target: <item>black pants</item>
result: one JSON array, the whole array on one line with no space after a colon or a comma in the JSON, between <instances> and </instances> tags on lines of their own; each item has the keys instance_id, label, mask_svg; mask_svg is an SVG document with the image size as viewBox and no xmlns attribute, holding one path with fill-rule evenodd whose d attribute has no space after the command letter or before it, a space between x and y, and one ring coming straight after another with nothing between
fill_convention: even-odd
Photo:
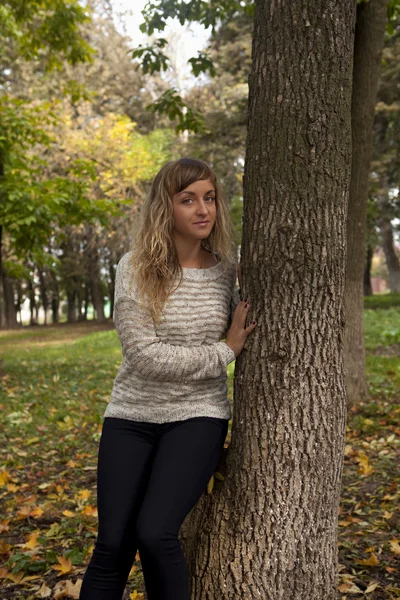
<instances>
[{"instance_id":1,"label":"black pants","mask_svg":"<svg viewBox=\"0 0 400 600\"><path fill-rule=\"evenodd\" d=\"M97 478L98 534L93 555L84 577L79 600L121 600L128 576L136 554L139 549L148 600L189 600L189 583L187 567L178 536L178 532L185 518L205 490L208 482L217 466L228 429L228 420L211 417L199 417L161 424L135 421L108 417L104 419L99 449Z\"/></svg>"}]
</instances>

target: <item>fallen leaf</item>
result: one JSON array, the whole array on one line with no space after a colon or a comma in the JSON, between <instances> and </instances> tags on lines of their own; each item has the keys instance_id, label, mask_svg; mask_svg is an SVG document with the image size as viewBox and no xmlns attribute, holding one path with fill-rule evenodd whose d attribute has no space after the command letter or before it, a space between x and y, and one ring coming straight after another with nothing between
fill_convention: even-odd
<instances>
[{"instance_id":1,"label":"fallen leaf","mask_svg":"<svg viewBox=\"0 0 400 600\"><path fill-rule=\"evenodd\" d=\"M346 582L342 584L338 588L340 592L352 594L363 594L363 591L357 586L352 582Z\"/></svg>"},{"instance_id":2,"label":"fallen leaf","mask_svg":"<svg viewBox=\"0 0 400 600\"><path fill-rule=\"evenodd\" d=\"M354 561L357 562L359 564L366 566L377 566L379 563L379 561L377 557L374 553L371 553L371 555L369 559L358 560Z\"/></svg>"},{"instance_id":3,"label":"fallen leaf","mask_svg":"<svg viewBox=\"0 0 400 600\"><path fill-rule=\"evenodd\" d=\"M91 493L90 490L86 489L82 490L80 490L77 495L77 499L78 498L81 500L86 500L90 497Z\"/></svg>"},{"instance_id":4,"label":"fallen leaf","mask_svg":"<svg viewBox=\"0 0 400 600\"><path fill-rule=\"evenodd\" d=\"M7 555L9 552L11 548L11 545L7 543L2 540L0 540L0 555Z\"/></svg>"},{"instance_id":5,"label":"fallen leaf","mask_svg":"<svg viewBox=\"0 0 400 600\"><path fill-rule=\"evenodd\" d=\"M97 517L98 515L98 513L97 508L90 505L86 505L82 510L81 513L87 515L85 516L90 516Z\"/></svg>"},{"instance_id":6,"label":"fallen leaf","mask_svg":"<svg viewBox=\"0 0 400 600\"><path fill-rule=\"evenodd\" d=\"M393 539L389 541L390 545L390 551L394 553L400 555L400 547L399 540Z\"/></svg>"},{"instance_id":7,"label":"fallen leaf","mask_svg":"<svg viewBox=\"0 0 400 600\"><path fill-rule=\"evenodd\" d=\"M35 594L38 598L46 598L50 597L51 593L51 589L43 582L41 587L37 591Z\"/></svg>"},{"instance_id":8,"label":"fallen leaf","mask_svg":"<svg viewBox=\"0 0 400 600\"><path fill-rule=\"evenodd\" d=\"M71 580L67 580L57 583L54 589L54 597L53 595L54 600L58 600L64 598L71 598L75 600L78 600L82 583L82 579L78 579L74 584Z\"/></svg>"},{"instance_id":9,"label":"fallen leaf","mask_svg":"<svg viewBox=\"0 0 400 600\"><path fill-rule=\"evenodd\" d=\"M10 478L10 477L9 473L5 470L1 470L0 473L0 487L2 487L6 485Z\"/></svg>"},{"instance_id":10,"label":"fallen leaf","mask_svg":"<svg viewBox=\"0 0 400 600\"><path fill-rule=\"evenodd\" d=\"M63 574L66 574L72 571L72 564L71 560L66 558L66 557L61 556L57 556L57 560L59 561L59 565L52 565L52 569L57 570L61 572L57 575L60 576Z\"/></svg>"},{"instance_id":11,"label":"fallen leaf","mask_svg":"<svg viewBox=\"0 0 400 600\"><path fill-rule=\"evenodd\" d=\"M371 593L373 591L378 587L379 587L379 584L377 583L373 583L368 586L369 587L365 590L365 594Z\"/></svg>"},{"instance_id":12,"label":"fallen leaf","mask_svg":"<svg viewBox=\"0 0 400 600\"><path fill-rule=\"evenodd\" d=\"M28 539L28 540L23 546L28 549L33 549L40 545L38 541L37 543L37 538L40 532L38 531L32 533L31 534Z\"/></svg>"}]
</instances>

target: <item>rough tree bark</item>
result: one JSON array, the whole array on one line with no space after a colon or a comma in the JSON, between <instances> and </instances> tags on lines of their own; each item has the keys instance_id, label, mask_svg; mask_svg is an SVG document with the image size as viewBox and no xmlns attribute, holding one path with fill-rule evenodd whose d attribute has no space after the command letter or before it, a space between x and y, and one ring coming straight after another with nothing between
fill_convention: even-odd
<instances>
[{"instance_id":1,"label":"rough tree bark","mask_svg":"<svg viewBox=\"0 0 400 600\"><path fill-rule=\"evenodd\" d=\"M249 88L248 132L244 184L244 211L241 262L243 294L251 299L249 321L256 319L259 323L236 361L232 441L218 468L226 479L217 482L211 496L203 496L186 520L180 534L191 573L192 599L335 600L337 591L337 518L341 487L346 423L346 395L343 358L345 262L346 258L346 218L351 162L351 95L355 10L354 0L283 2L257 0Z\"/></svg>"},{"instance_id":2,"label":"rough tree bark","mask_svg":"<svg viewBox=\"0 0 400 600\"><path fill-rule=\"evenodd\" d=\"M345 345L345 361L346 383L349 406L368 399L369 395L366 379L364 337L364 276L365 262L366 222L370 163L372 154L372 142L374 115L385 29L387 21L387 0L371 0L357 5L354 54L352 107L352 155L350 191L347 224L347 265L345 298L346 314Z\"/></svg>"}]
</instances>

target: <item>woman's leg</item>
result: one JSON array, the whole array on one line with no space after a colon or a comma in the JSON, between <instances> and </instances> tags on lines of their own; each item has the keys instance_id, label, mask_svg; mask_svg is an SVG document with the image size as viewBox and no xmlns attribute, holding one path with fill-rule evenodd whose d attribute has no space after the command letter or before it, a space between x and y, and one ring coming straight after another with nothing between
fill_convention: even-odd
<instances>
[{"instance_id":1,"label":"woman's leg","mask_svg":"<svg viewBox=\"0 0 400 600\"><path fill-rule=\"evenodd\" d=\"M134 533L137 514L146 489L156 442L155 429L152 424L105 417L99 446L97 480L98 532L96 544L91 560L84 577L80 594L80 600L120 600L137 550L137 544Z\"/></svg>"},{"instance_id":2,"label":"woman's leg","mask_svg":"<svg viewBox=\"0 0 400 600\"><path fill-rule=\"evenodd\" d=\"M217 466L228 428L228 420L203 417L168 424L158 444L147 489L137 518L136 533L148 600L189 600L189 584L187 567L178 534L184 520L205 489L210 478Z\"/></svg>"}]
</instances>

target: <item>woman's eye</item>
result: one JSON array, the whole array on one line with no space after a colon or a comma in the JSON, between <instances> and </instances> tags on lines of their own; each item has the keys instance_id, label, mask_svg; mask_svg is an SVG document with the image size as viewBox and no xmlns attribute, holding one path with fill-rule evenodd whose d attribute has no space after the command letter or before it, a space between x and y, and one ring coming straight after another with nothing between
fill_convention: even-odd
<instances>
[{"instance_id":1,"label":"woman's eye","mask_svg":"<svg viewBox=\"0 0 400 600\"><path fill-rule=\"evenodd\" d=\"M210 196L205 198L207 199L205 200L210 200L212 203L215 199L215 198ZM191 201L193 199L189 198L185 198L187 199L184 199L182 203L187 203L187 201Z\"/></svg>"}]
</instances>

